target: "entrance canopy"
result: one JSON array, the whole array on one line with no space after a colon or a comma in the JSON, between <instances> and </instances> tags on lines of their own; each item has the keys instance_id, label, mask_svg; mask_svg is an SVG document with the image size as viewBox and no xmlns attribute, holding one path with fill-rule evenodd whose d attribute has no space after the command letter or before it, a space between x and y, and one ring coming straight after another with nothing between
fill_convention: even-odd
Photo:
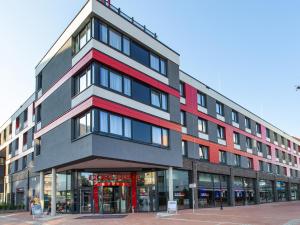
<instances>
[{"instance_id":1,"label":"entrance canopy","mask_svg":"<svg viewBox=\"0 0 300 225\"><path fill-rule=\"evenodd\" d=\"M130 170L151 169L157 168L158 169L166 169L166 167L157 165L149 164L134 162L115 160L111 159L98 158L94 158L92 159L88 159L82 160L78 162L74 162L67 165L63 165L57 169L58 172L63 171L77 169L77 170L86 169L91 169L110 170Z\"/></svg>"}]
</instances>

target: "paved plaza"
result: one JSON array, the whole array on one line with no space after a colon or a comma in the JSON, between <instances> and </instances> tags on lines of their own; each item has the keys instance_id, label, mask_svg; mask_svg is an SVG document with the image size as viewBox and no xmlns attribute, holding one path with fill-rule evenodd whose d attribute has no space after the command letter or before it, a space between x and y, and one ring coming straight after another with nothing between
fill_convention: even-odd
<instances>
[{"instance_id":1,"label":"paved plaza","mask_svg":"<svg viewBox=\"0 0 300 225\"><path fill-rule=\"evenodd\" d=\"M295 225L300 224L300 201L295 202L291 202L277 203L239 207L226 207L222 212L219 208L203 209L197 209L193 215L192 210L182 210L176 215L158 218L156 213L140 213L124 215L107 215L103 216L99 215L59 215L55 217L44 216L44 217L33 220L29 213L0 214L0 224L10 225L11 224L17 225L26 224L61 225L82 225L86 224L117 225L182 225L180 224L216 225Z\"/></svg>"}]
</instances>

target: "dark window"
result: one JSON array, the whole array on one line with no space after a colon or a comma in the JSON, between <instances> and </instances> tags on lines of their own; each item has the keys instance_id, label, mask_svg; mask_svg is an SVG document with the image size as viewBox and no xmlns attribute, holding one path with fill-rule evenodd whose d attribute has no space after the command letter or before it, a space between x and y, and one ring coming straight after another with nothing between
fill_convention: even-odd
<instances>
[{"instance_id":1,"label":"dark window","mask_svg":"<svg viewBox=\"0 0 300 225\"><path fill-rule=\"evenodd\" d=\"M267 163L267 172L270 173L272 172L272 167L271 163Z\"/></svg>"},{"instance_id":2,"label":"dark window","mask_svg":"<svg viewBox=\"0 0 300 225\"><path fill-rule=\"evenodd\" d=\"M234 163L233 161L234 166L240 167L241 165L241 156L236 154L234 154Z\"/></svg>"},{"instance_id":3,"label":"dark window","mask_svg":"<svg viewBox=\"0 0 300 225\"><path fill-rule=\"evenodd\" d=\"M186 141L182 141L182 154L183 156L187 156L187 142Z\"/></svg>"},{"instance_id":4,"label":"dark window","mask_svg":"<svg viewBox=\"0 0 300 225\"><path fill-rule=\"evenodd\" d=\"M226 164L227 162L227 153L224 151L219 151L219 162L222 164Z\"/></svg>"},{"instance_id":5,"label":"dark window","mask_svg":"<svg viewBox=\"0 0 300 225\"><path fill-rule=\"evenodd\" d=\"M19 129L20 125L20 118L18 116L16 119L16 129Z\"/></svg>"},{"instance_id":6,"label":"dark window","mask_svg":"<svg viewBox=\"0 0 300 225\"><path fill-rule=\"evenodd\" d=\"M246 117L245 118L245 126L246 128L251 129L251 123L250 118Z\"/></svg>"},{"instance_id":7,"label":"dark window","mask_svg":"<svg viewBox=\"0 0 300 225\"><path fill-rule=\"evenodd\" d=\"M12 144L11 142L8 146L8 150L9 154L12 154Z\"/></svg>"},{"instance_id":8,"label":"dark window","mask_svg":"<svg viewBox=\"0 0 300 225\"><path fill-rule=\"evenodd\" d=\"M40 155L41 153L41 139L39 138L37 139L35 139L35 148L36 156Z\"/></svg>"},{"instance_id":9,"label":"dark window","mask_svg":"<svg viewBox=\"0 0 300 225\"><path fill-rule=\"evenodd\" d=\"M266 128L266 137L269 138L270 138L270 129Z\"/></svg>"},{"instance_id":10,"label":"dark window","mask_svg":"<svg viewBox=\"0 0 300 225\"><path fill-rule=\"evenodd\" d=\"M19 139L18 137L15 141L15 149L18 150L19 148Z\"/></svg>"},{"instance_id":11,"label":"dark window","mask_svg":"<svg viewBox=\"0 0 300 225\"><path fill-rule=\"evenodd\" d=\"M201 119L203 118L198 118L198 131L203 133L207 133L208 132L207 125L207 120Z\"/></svg>"},{"instance_id":12,"label":"dark window","mask_svg":"<svg viewBox=\"0 0 300 225\"><path fill-rule=\"evenodd\" d=\"M14 172L17 172L19 169L18 164L20 163L18 161L20 160L15 160L14 166L15 164Z\"/></svg>"},{"instance_id":13,"label":"dark window","mask_svg":"<svg viewBox=\"0 0 300 225\"><path fill-rule=\"evenodd\" d=\"M233 135L234 144L240 145L240 134L236 132L234 132Z\"/></svg>"},{"instance_id":14,"label":"dark window","mask_svg":"<svg viewBox=\"0 0 300 225\"><path fill-rule=\"evenodd\" d=\"M262 143L258 141L256 143L256 147L258 152L262 152Z\"/></svg>"},{"instance_id":15,"label":"dark window","mask_svg":"<svg viewBox=\"0 0 300 225\"><path fill-rule=\"evenodd\" d=\"M280 166L278 165L276 165L275 169L276 167L276 172L275 170L276 174L278 174L279 176L280 172Z\"/></svg>"},{"instance_id":16,"label":"dark window","mask_svg":"<svg viewBox=\"0 0 300 225\"><path fill-rule=\"evenodd\" d=\"M252 158L247 158L247 168L252 169L253 167L253 162Z\"/></svg>"},{"instance_id":17,"label":"dark window","mask_svg":"<svg viewBox=\"0 0 300 225\"><path fill-rule=\"evenodd\" d=\"M182 126L186 126L186 112L185 111L181 111L180 114L181 118L180 116L181 120L180 121Z\"/></svg>"},{"instance_id":18,"label":"dark window","mask_svg":"<svg viewBox=\"0 0 300 225\"><path fill-rule=\"evenodd\" d=\"M8 127L9 130L8 133L10 136L12 133L12 124L10 123Z\"/></svg>"},{"instance_id":19,"label":"dark window","mask_svg":"<svg viewBox=\"0 0 300 225\"><path fill-rule=\"evenodd\" d=\"M39 73L36 78L36 83L37 87L36 89L38 92L41 88L42 90L42 73Z\"/></svg>"},{"instance_id":20,"label":"dark window","mask_svg":"<svg viewBox=\"0 0 300 225\"><path fill-rule=\"evenodd\" d=\"M90 132L91 132L91 112L87 112L75 120L75 128L76 126L75 132L75 136L76 138L84 135Z\"/></svg>"},{"instance_id":21,"label":"dark window","mask_svg":"<svg viewBox=\"0 0 300 225\"><path fill-rule=\"evenodd\" d=\"M279 151L280 150L276 149L275 148L276 158L279 158Z\"/></svg>"},{"instance_id":22,"label":"dark window","mask_svg":"<svg viewBox=\"0 0 300 225\"><path fill-rule=\"evenodd\" d=\"M246 138L246 148L251 149L252 149L252 142L251 138L247 137Z\"/></svg>"},{"instance_id":23,"label":"dark window","mask_svg":"<svg viewBox=\"0 0 300 225\"><path fill-rule=\"evenodd\" d=\"M239 113L233 110L232 111L232 121L236 123L240 122L239 121L238 114Z\"/></svg>"},{"instance_id":24,"label":"dark window","mask_svg":"<svg viewBox=\"0 0 300 225\"><path fill-rule=\"evenodd\" d=\"M150 52L144 48L140 45L133 41L131 43L131 50L130 48L131 58L132 58L137 61L144 65L148 66L149 68L150 58Z\"/></svg>"},{"instance_id":25,"label":"dark window","mask_svg":"<svg viewBox=\"0 0 300 225\"><path fill-rule=\"evenodd\" d=\"M182 82L180 82L179 91L180 91L180 95L181 97L185 97L185 84Z\"/></svg>"},{"instance_id":26,"label":"dark window","mask_svg":"<svg viewBox=\"0 0 300 225\"><path fill-rule=\"evenodd\" d=\"M278 137L277 133L274 132L274 141L278 142Z\"/></svg>"},{"instance_id":27,"label":"dark window","mask_svg":"<svg viewBox=\"0 0 300 225\"><path fill-rule=\"evenodd\" d=\"M28 139L27 141L28 137L28 133L26 131L23 135L23 146L27 145Z\"/></svg>"},{"instance_id":28,"label":"dark window","mask_svg":"<svg viewBox=\"0 0 300 225\"><path fill-rule=\"evenodd\" d=\"M284 145L285 143L285 139L282 135L281 137L281 144Z\"/></svg>"},{"instance_id":29,"label":"dark window","mask_svg":"<svg viewBox=\"0 0 300 225\"><path fill-rule=\"evenodd\" d=\"M149 105L151 104L151 101L150 88L145 85L142 84L133 80L132 83L132 97L135 101L136 100L140 102L143 102Z\"/></svg>"},{"instance_id":30,"label":"dark window","mask_svg":"<svg viewBox=\"0 0 300 225\"><path fill-rule=\"evenodd\" d=\"M271 146L267 145L267 154L271 156L272 154L271 150Z\"/></svg>"},{"instance_id":31,"label":"dark window","mask_svg":"<svg viewBox=\"0 0 300 225\"><path fill-rule=\"evenodd\" d=\"M207 106L207 102L206 98L207 99L205 94L204 94L200 92L198 92L197 95L197 101L198 105L206 108Z\"/></svg>"},{"instance_id":32,"label":"dark window","mask_svg":"<svg viewBox=\"0 0 300 225\"><path fill-rule=\"evenodd\" d=\"M41 120L41 106L40 104L37 108L36 113L37 114L36 118L36 122L39 123Z\"/></svg>"},{"instance_id":33,"label":"dark window","mask_svg":"<svg viewBox=\"0 0 300 225\"><path fill-rule=\"evenodd\" d=\"M203 160L208 161L209 159L209 148L207 146L199 145L199 154L200 160Z\"/></svg>"},{"instance_id":34,"label":"dark window","mask_svg":"<svg viewBox=\"0 0 300 225\"><path fill-rule=\"evenodd\" d=\"M225 141L225 128L221 126L218 125L217 131L217 135L219 139L224 139Z\"/></svg>"},{"instance_id":35,"label":"dark window","mask_svg":"<svg viewBox=\"0 0 300 225\"><path fill-rule=\"evenodd\" d=\"M222 103L218 102L216 102L216 113L219 115L224 116L224 105Z\"/></svg>"},{"instance_id":36,"label":"dark window","mask_svg":"<svg viewBox=\"0 0 300 225\"><path fill-rule=\"evenodd\" d=\"M22 160L22 169L25 169L27 166L27 155L23 157Z\"/></svg>"},{"instance_id":37,"label":"dark window","mask_svg":"<svg viewBox=\"0 0 300 225\"><path fill-rule=\"evenodd\" d=\"M256 133L261 134L261 125L258 123L256 123Z\"/></svg>"},{"instance_id":38,"label":"dark window","mask_svg":"<svg viewBox=\"0 0 300 225\"><path fill-rule=\"evenodd\" d=\"M151 125L141 122L137 121L133 121L132 126L132 138L135 140L147 143L150 143L151 141Z\"/></svg>"},{"instance_id":39,"label":"dark window","mask_svg":"<svg viewBox=\"0 0 300 225\"><path fill-rule=\"evenodd\" d=\"M28 109L25 109L23 113L24 116L23 121L24 119L24 123L26 123L28 119Z\"/></svg>"}]
</instances>

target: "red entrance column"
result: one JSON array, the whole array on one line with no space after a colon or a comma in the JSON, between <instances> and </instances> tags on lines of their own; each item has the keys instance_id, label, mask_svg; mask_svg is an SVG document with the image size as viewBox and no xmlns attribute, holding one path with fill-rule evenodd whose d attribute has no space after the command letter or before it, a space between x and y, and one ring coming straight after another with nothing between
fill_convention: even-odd
<instances>
[{"instance_id":1,"label":"red entrance column","mask_svg":"<svg viewBox=\"0 0 300 225\"><path fill-rule=\"evenodd\" d=\"M94 208L95 212L94 210L95 213L99 213L99 203L98 190L98 186L96 185L94 185L93 190L94 204Z\"/></svg>"},{"instance_id":2,"label":"red entrance column","mask_svg":"<svg viewBox=\"0 0 300 225\"><path fill-rule=\"evenodd\" d=\"M134 210L136 210L137 200L137 191L136 176L137 178L136 172L132 172L131 175L131 184L132 188L131 186L132 196L132 210L136 211Z\"/></svg>"}]
</instances>

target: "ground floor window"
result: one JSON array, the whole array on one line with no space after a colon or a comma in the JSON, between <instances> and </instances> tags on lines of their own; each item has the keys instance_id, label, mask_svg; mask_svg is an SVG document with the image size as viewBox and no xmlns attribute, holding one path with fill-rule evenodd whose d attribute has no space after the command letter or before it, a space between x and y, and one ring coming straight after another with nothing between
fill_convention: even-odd
<instances>
[{"instance_id":1,"label":"ground floor window","mask_svg":"<svg viewBox=\"0 0 300 225\"><path fill-rule=\"evenodd\" d=\"M228 205L228 198L229 200L228 191L228 176L222 175L213 174L205 173L199 173L198 178L198 204L200 208L207 207L219 207L222 205Z\"/></svg>"},{"instance_id":2,"label":"ground floor window","mask_svg":"<svg viewBox=\"0 0 300 225\"><path fill-rule=\"evenodd\" d=\"M299 185L297 184L291 184L291 200L299 200Z\"/></svg>"},{"instance_id":3,"label":"ground floor window","mask_svg":"<svg viewBox=\"0 0 300 225\"><path fill-rule=\"evenodd\" d=\"M286 182L280 181L276 181L276 188L278 196L278 201L286 201L287 199L287 186Z\"/></svg>"},{"instance_id":4,"label":"ground floor window","mask_svg":"<svg viewBox=\"0 0 300 225\"><path fill-rule=\"evenodd\" d=\"M250 178L236 177L235 176L233 185L234 191L235 201L235 205L241 205L254 204L255 202L254 180Z\"/></svg>"},{"instance_id":5,"label":"ground floor window","mask_svg":"<svg viewBox=\"0 0 300 225\"><path fill-rule=\"evenodd\" d=\"M273 182L269 180L260 180L259 183L259 187L260 203L264 203L273 202L274 200Z\"/></svg>"}]
</instances>

